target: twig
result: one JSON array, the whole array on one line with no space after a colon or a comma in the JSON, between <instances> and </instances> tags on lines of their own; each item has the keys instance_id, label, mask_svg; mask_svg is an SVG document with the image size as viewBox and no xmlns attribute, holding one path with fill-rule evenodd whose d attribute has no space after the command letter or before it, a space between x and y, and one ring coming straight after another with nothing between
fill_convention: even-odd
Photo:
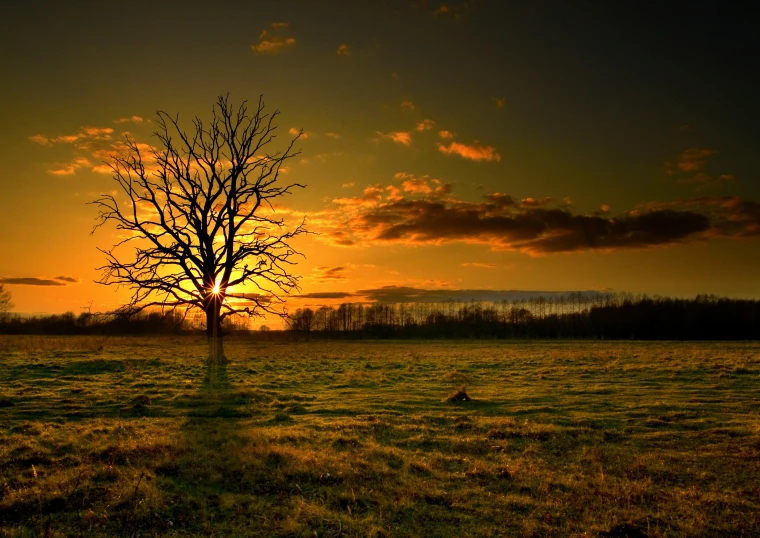
<instances>
[{"instance_id":1,"label":"twig","mask_svg":"<svg viewBox=\"0 0 760 538\"><path fill-rule=\"evenodd\" d=\"M142 471L137 484L134 491L133 495L133 499L137 497L138 492L141 482L145 475L145 473L146 472Z\"/></svg>"}]
</instances>

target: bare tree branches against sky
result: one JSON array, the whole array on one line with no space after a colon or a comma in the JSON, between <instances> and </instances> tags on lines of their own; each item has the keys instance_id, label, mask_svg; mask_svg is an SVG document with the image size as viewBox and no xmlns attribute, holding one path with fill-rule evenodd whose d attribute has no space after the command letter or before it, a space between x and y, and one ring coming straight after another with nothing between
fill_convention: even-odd
<instances>
[{"instance_id":1,"label":"bare tree branches against sky","mask_svg":"<svg viewBox=\"0 0 760 538\"><path fill-rule=\"evenodd\" d=\"M91 211L84 204L109 188L112 171L104 161L128 154L127 137L147 157L155 146L156 109L203 117L216 95L229 93L234 103L264 95L268 105L283 111L277 135L281 141L299 132L302 153L282 166L283 178L309 188L273 205L273 217L303 219L321 234L297 239L294 246L305 255L301 295L335 295L390 286L437 290L613 290L684 296L713 293L744 297L760 297L756 268L760 263L760 166L756 157L760 128L756 59L760 51L752 18L746 7L672 2L656 5L553 2L523 5L495 1L282 1L210 3L137 3L138 18L124 16L121 6L78 3L17 3L7 9L8 30L2 34L4 86L0 212L0 274L19 311L76 311L91 300L102 310L129 300L126 291L96 288L98 251L121 239L115 231L88 237ZM52 278L62 274L80 280L77 284ZM235 293L256 293L243 285Z\"/></svg>"}]
</instances>

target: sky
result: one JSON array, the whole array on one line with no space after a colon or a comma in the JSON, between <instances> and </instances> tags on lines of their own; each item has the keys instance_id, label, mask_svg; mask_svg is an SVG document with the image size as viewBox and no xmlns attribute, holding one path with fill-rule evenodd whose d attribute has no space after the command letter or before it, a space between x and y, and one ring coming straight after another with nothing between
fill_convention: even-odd
<instances>
[{"instance_id":1,"label":"sky","mask_svg":"<svg viewBox=\"0 0 760 538\"><path fill-rule=\"evenodd\" d=\"M753 19L743 8L716 3L435 1L252 1L244 2L23 2L5 8L6 24L1 40L3 129L0 133L0 281L12 294L17 312L107 311L127 299L129 290L95 284L105 257L97 248L109 248L118 236L112 228L92 232L97 211L89 202L115 189L107 159L126 134L145 144L155 143L156 111L163 110L188 123L195 116L208 119L218 95L228 95L233 104L263 98L268 111L278 110L278 137L285 143L302 128L298 157L290 161L282 180L307 185L281 201L281 215L305 221L316 234L298 240L300 292L288 302L290 308L339 301L481 299L504 297L505 291L612 291L690 297L703 292L742 298L760 298L760 218L758 45Z\"/></svg>"}]
</instances>

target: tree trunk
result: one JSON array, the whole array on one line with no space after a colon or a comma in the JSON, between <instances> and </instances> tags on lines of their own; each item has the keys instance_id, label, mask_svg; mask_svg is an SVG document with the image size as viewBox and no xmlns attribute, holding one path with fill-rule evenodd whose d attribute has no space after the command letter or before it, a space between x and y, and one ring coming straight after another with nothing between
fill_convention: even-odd
<instances>
[{"instance_id":1,"label":"tree trunk","mask_svg":"<svg viewBox=\"0 0 760 538\"><path fill-rule=\"evenodd\" d=\"M223 337L221 329L221 323L219 319L220 304L219 301L211 301L206 310L206 330L209 347L208 360L209 364L218 365L226 363L226 359L223 348Z\"/></svg>"}]
</instances>

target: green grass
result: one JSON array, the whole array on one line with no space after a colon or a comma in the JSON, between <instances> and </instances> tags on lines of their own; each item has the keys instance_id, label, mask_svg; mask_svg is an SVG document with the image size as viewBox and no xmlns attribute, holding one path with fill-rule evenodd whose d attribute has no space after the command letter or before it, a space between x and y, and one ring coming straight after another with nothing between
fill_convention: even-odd
<instances>
[{"instance_id":1,"label":"green grass","mask_svg":"<svg viewBox=\"0 0 760 538\"><path fill-rule=\"evenodd\" d=\"M651 537L760 536L760 343L472 342L315 342L281 343L229 339L224 345L231 361L218 383L206 383L204 341L193 338L0 337L0 536L188 536L604 536L622 536L622 524ZM445 398L464 383L472 402L450 403Z\"/></svg>"}]
</instances>

